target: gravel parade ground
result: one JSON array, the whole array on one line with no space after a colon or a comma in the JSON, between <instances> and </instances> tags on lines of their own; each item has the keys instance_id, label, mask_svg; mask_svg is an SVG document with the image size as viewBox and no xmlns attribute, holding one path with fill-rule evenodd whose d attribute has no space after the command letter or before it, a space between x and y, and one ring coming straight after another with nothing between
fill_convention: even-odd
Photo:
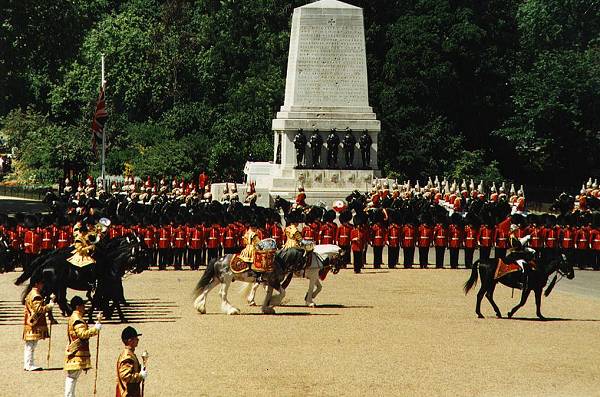
<instances>
[{"instance_id":1,"label":"gravel parade ground","mask_svg":"<svg viewBox=\"0 0 600 397\"><path fill-rule=\"evenodd\" d=\"M240 284L234 283L230 291L230 301L242 310L240 317L220 314L218 288L208 295L207 315L200 315L193 309L191 293L202 272L187 271L149 271L125 279L125 294L131 303L124 311L134 327L143 334L137 353L147 350L151 355L145 396L340 396L600 396L599 334L600 316L600 298L587 287L572 288L566 279L560 282L549 298L543 299L542 312L550 321L536 321L533 295L513 320L496 318L486 300L481 306L486 319L478 320L474 312L475 294L463 295L462 287L469 274L467 270L367 269L358 276L348 269L326 279L315 309L303 307L303 297L309 281L295 279L290 285L284 306L276 308L277 315L261 315L259 308L246 306L238 292ZM0 274L0 370L2 374L2 396L61 396L64 388L63 354L66 343L66 318L53 328L50 370L33 373L23 372L22 307L19 301L21 288L12 284L18 273ZM121 348L120 333L124 326L111 320L101 332L97 396L113 396L115 388L115 362ZM504 314L518 302L518 293L500 285L496 290L496 300ZM93 370L81 376L77 388L78 396L92 396L94 374ZM36 351L36 363L45 367L48 341L41 341ZM598 273L578 270L573 283L587 277L600 288ZM94 362L97 342L93 340L91 347Z\"/></svg>"}]
</instances>

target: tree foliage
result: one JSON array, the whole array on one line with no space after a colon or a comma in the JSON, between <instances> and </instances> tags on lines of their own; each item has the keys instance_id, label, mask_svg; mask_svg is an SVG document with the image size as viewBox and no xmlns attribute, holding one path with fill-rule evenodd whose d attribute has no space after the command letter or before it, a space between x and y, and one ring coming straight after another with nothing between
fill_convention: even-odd
<instances>
[{"instance_id":1,"label":"tree foliage","mask_svg":"<svg viewBox=\"0 0 600 397\"><path fill-rule=\"evenodd\" d=\"M108 107L107 169L112 173L121 173L126 165L137 175L179 175L190 177L204 170L219 177L238 177L247 159L268 161L273 157L271 121L283 100L292 10L307 1L240 0L130 0L117 2L105 0L37 2L9 0L3 3L0 33L0 127L12 146L17 148L25 166L41 178L59 177L64 161L79 161L97 171L96 161L89 151L91 118L100 83L100 55L105 53ZM462 178L509 178L524 182L553 182L556 176L575 178L574 183L593 173L600 173L596 154L600 146L598 124L600 1L578 0L491 0L483 2L432 0L347 0L364 9L370 101L382 123L379 146L379 166L388 173L414 179L436 174Z\"/></svg>"}]
</instances>

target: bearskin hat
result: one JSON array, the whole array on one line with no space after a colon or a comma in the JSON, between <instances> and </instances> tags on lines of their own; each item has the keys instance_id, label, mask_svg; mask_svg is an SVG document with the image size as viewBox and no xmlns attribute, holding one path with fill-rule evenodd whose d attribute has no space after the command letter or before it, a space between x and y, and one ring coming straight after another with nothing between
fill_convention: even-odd
<instances>
[{"instance_id":1,"label":"bearskin hat","mask_svg":"<svg viewBox=\"0 0 600 397\"><path fill-rule=\"evenodd\" d=\"M527 222L529 225L538 224L540 223L540 216L539 216L535 214L531 213L532 214L528 214L526 218Z\"/></svg>"},{"instance_id":2,"label":"bearskin hat","mask_svg":"<svg viewBox=\"0 0 600 397\"><path fill-rule=\"evenodd\" d=\"M600 226L600 212L596 211L594 212L593 212L591 216L592 218L592 226L595 228L599 228Z\"/></svg>"},{"instance_id":3,"label":"bearskin hat","mask_svg":"<svg viewBox=\"0 0 600 397\"><path fill-rule=\"evenodd\" d=\"M511 216L511 223L514 224L521 226L525 224L526 222L526 218L521 214L516 213Z\"/></svg>"},{"instance_id":4,"label":"bearskin hat","mask_svg":"<svg viewBox=\"0 0 600 397\"><path fill-rule=\"evenodd\" d=\"M296 223L301 223L303 218L301 209L294 209L287 214L286 218L286 222L287 224Z\"/></svg>"},{"instance_id":5,"label":"bearskin hat","mask_svg":"<svg viewBox=\"0 0 600 397\"><path fill-rule=\"evenodd\" d=\"M357 212L353 219L353 223L355 226L362 225L366 224L368 220L367 216L364 212L360 211L358 212Z\"/></svg>"},{"instance_id":6,"label":"bearskin hat","mask_svg":"<svg viewBox=\"0 0 600 397\"><path fill-rule=\"evenodd\" d=\"M428 212L423 212L419 217L419 223L431 226L433 223L433 216Z\"/></svg>"},{"instance_id":7,"label":"bearskin hat","mask_svg":"<svg viewBox=\"0 0 600 397\"><path fill-rule=\"evenodd\" d=\"M454 212L450 217L450 223L456 225L462 225L463 221L463 219L460 213Z\"/></svg>"},{"instance_id":8,"label":"bearskin hat","mask_svg":"<svg viewBox=\"0 0 600 397\"><path fill-rule=\"evenodd\" d=\"M336 218L336 212L333 210L331 209L326 211L322 218L324 222L333 222Z\"/></svg>"},{"instance_id":9,"label":"bearskin hat","mask_svg":"<svg viewBox=\"0 0 600 397\"><path fill-rule=\"evenodd\" d=\"M340 223L344 223L349 222L352 220L352 214L350 210L346 210L342 212L341 211L339 218Z\"/></svg>"},{"instance_id":10,"label":"bearskin hat","mask_svg":"<svg viewBox=\"0 0 600 397\"><path fill-rule=\"evenodd\" d=\"M464 220L466 225L470 225L474 227L479 227L482 223L480 218L474 213L472 212L468 212L465 216Z\"/></svg>"},{"instance_id":11,"label":"bearskin hat","mask_svg":"<svg viewBox=\"0 0 600 397\"><path fill-rule=\"evenodd\" d=\"M402 220L400 212L396 209L387 209L388 217L389 222L397 224L401 224L402 222Z\"/></svg>"}]
</instances>

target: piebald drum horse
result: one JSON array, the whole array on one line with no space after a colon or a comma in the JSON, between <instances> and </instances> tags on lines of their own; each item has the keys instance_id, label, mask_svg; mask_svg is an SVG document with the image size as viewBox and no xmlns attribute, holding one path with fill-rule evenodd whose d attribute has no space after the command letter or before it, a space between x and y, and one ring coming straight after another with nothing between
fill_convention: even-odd
<instances>
[{"instance_id":1,"label":"piebald drum horse","mask_svg":"<svg viewBox=\"0 0 600 397\"><path fill-rule=\"evenodd\" d=\"M305 278L309 280L308 289L305 298L305 304L309 307L315 307L316 305L313 301L322 289L320 276L330 270L336 275L343 265L340 259L342 250L339 246L331 244L324 244L322 245L316 245L312 254L310 265L309 267L293 273L294 278ZM246 297L248 304L252 306L256 305L255 296L257 290L260 284L255 282ZM283 288L283 295L277 296L280 302L285 296L285 288Z\"/></svg>"},{"instance_id":2,"label":"piebald drum horse","mask_svg":"<svg viewBox=\"0 0 600 397\"><path fill-rule=\"evenodd\" d=\"M234 255L228 254L210 262L205 270L194 291L194 307L201 314L206 314L206 297L213 288L220 284L221 309L223 313L231 315L240 314L240 310L229 303L227 296L232 281L240 281L253 284L257 278L257 273L249 269L239 273L234 273L229 266ZM306 260L304 249L289 248L276 251L274 259L274 268L272 272L261 274L261 282L267 286L267 292L261 308L262 312L266 314L275 314L273 306L280 303L273 298L273 291L277 290L280 294L286 295L281 286L281 282L290 271L302 268Z\"/></svg>"}]
</instances>

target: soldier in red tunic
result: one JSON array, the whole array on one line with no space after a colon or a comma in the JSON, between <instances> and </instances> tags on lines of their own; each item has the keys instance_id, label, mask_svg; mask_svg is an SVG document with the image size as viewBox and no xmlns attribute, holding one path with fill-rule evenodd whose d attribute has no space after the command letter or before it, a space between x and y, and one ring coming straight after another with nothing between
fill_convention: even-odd
<instances>
[{"instance_id":1,"label":"soldier in red tunic","mask_svg":"<svg viewBox=\"0 0 600 397\"><path fill-rule=\"evenodd\" d=\"M41 235L38 226L38 222L35 216L27 216L25 220L24 239L23 237L24 245L23 269L25 272L29 271L29 267L34 259L41 253Z\"/></svg>"},{"instance_id":2,"label":"soldier in red tunic","mask_svg":"<svg viewBox=\"0 0 600 397\"><path fill-rule=\"evenodd\" d=\"M462 246L463 240L463 223L462 216L456 212L452 214L450 220L450 224L448 227L448 246L450 254L450 267L454 269L458 268L458 263L459 251Z\"/></svg>"},{"instance_id":3,"label":"soldier in red tunic","mask_svg":"<svg viewBox=\"0 0 600 397\"><path fill-rule=\"evenodd\" d=\"M506 256L506 252L509 246L508 241L510 230L511 219L512 218L508 217L501 222L500 222L495 226L494 237L494 245L495 247L494 254L496 258L503 258Z\"/></svg>"},{"instance_id":4,"label":"soldier in red tunic","mask_svg":"<svg viewBox=\"0 0 600 397\"><path fill-rule=\"evenodd\" d=\"M207 249L207 263L210 263L212 259L217 259L221 241L222 236L219 220L216 214L211 215L211 220L212 224L206 229L206 233L205 237Z\"/></svg>"},{"instance_id":5,"label":"soldier in red tunic","mask_svg":"<svg viewBox=\"0 0 600 397\"><path fill-rule=\"evenodd\" d=\"M224 254L232 254L236 252L236 246L238 239L239 241L238 234L238 229L237 225L233 223L233 219L229 219L229 223L227 218L225 224L222 230L222 242Z\"/></svg>"},{"instance_id":6,"label":"soldier in red tunic","mask_svg":"<svg viewBox=\"0 0 600 397\"><path fill-rule=\"evenodd\" d=\"M337 229L336 234L335 240L337 245L341 247L343 251L343 255L342 259L345 266L350 263L351 241L350 234L353 226L349 223L352 218L352 213L348 210L344 210L346 211L341 212L339 217L340 225Z\"/></svg>"},{"instance_id":7,"label":"soldier in red tunic","mask_svg":"<svg viewBox=\"0 0 600 397\"><path fill-rule=\"evenodd\" d=\"M169 220L166 216L161 219L161 226L159 230L158 245L158 256L159 270L165 270L167 266L173 263L173 253L171 244L172 228Z\"/></svg>"},{"instance_id":8,"label":"soldier in red tunic","mask_svg":"<svg viewBox=\"0 0 600 397\"><path fill-rule=\"evenodd\" d=\"M469 269L472 267L473 261L474 252L478 245L479 233L479 226L480 220L473 214L469 212L465 218L464 237L465 267Z\"/></svg>"},{"instance_id":9,"label":"soldier in red tunic","mask_svg":"<svg viewBox=\"0 0 600 397\"><path fill-rule=\"evenodd\" d=\"M483 223L481 225L479 231L478 239L479 251L479 260L484 261L490 258L491 249L494 243L494 225L493 218L488 215L484 215Z\"/></svg>"},{"instance_id":10,"label":"soldier in red tunic","mask_svg":"<svg viewBox=\"0 0 600 397\"><path fill-rule=\"evenodd\" d=\"M436 223L433 230L433 241L435 249L436 259L436 268L443 268L444 266L445 250L447 246L448 240L447 224L449 220L447 218L447 214L445 210L443 210L445 214L436 214Z\"/></svg>"},{"instance_id":11,"label":"soldier in red tunic","mask_svg":"<svg viewBox=\"0 0 600 397\"><path fill-rule=\"evenodd\" d=\"M575 234L572 226L575 224L573 217L569 214L564 216L559 216L558 221L559 225L561 225L561 231L559 235L559 244L561 252L565 255L569 261L573 261Z\"/></svg>"},{"instance_id":12,"label":"soldier in red tunic","mask_svg":"<svg viewBox=\"0 0 600 397\"><path fill-rule=\"evenodd\" d=\"M400 214L397 210L392 209L388 209L389 224L386 235L386 241L388 248L387 252L388 254L388 266L391 270L396 267L398 263L399 253L402 234L401 235L402 230Z\"/></svg>"},{"instance_id":13,"label":"soldier in red tunic","mask_svg":"<svg viewBox=\"0 0 600 397\"><path fill-rule=\"evenodd\" d=\"M336 212L333 210L328 210L323 216L323 222L320 229L319 234L319 244L336 244L336 238L337 226L334 222L336 218Z\"/></svg>"},{"instance_id":14,"label":"soldier in red tunic","mask_svg":"<svg viewBox=\"0 0 600 397\"><path fill-rule=\"evenodd\" d=\"M158 254L157 249L157 231L152 223L150 218L146 217L143 220L143 225L141 231L141 238L143 239L144 245L146 249L147 255L148 266L153 266L157 265L157 258Z\"/></svg>"},{"instance_id":15,"label":"soldier in red tunic","mask_svg":"<svg viewBox=\"0 0 600 397\"><path fill-rule=\"evenodd\" d=\"M545 230L544 226L540 224L540 216L533 214L527 215L527 220L530 239L528 244L530 248L536 251L536 256L538 259L541 255L541 253L545 236Z\"/></svg>"},{"instance_id":16,"label":"soldier in red tunic","mask_svg":"<svg viewBox=\"0 0 600 397\"><path fill-rule=\"evenodd\" d=\"M597 212L592 215L592 227L590 233L590 244L592 259L592 265L594 270L600 270L600 213Z\"/></svg>"},{"instance_id":17,"label":"soldier in red tunic","mask_svg":"<svg viewBox=\"0 0 600 397\"><path fill-rule=\"evenodd\" d=\"M371 222L369 233L369 242L373 248L374 259L373 264L375 269L379 269L383 263L383 248L385 244L386 240L386 227L384 224L384 216L381 210L377 209L372 211Z\"/></svg>"},{"instance_id":18,"label":"soldier in red tunic","mask_svg":"<svg viewBox=\"0 0 600 397\"><path fill-rule=\"evenodd\" d=\"M575 260L581 270L588 266L591 262L589 255L590 242L591 220L591 215L584 214L579 217L578 222L578 226L575 231L575 240L574 244L575 248Z\"/></svg>"},{"instance_id":19,"label":"soldier in red tunic","mask_svg":"<svg viewBox=\"0 0 600 397\"><path fill-rule=\"evenodd\" d=\"M353 258L354 273L360 273L363 266L363 258L365 246L367 242L365 238L365 235L362 229L367 220L364 213L359 211L354 217L353 221L354 225L351 231L350 235Z\"/></svg>"},{"instance_id":20,"label":"soldier in red tunic","mask_svg":"<svg viewBox=\"0 0 600 397\"><path fill-rule=\"evenodd\" d=\"M421 215L420 223L418 227L416 244L417 244L419 252L419 260L420 268L425 269L429 266L429 251L431 244L433 240L433 220L431 216L426 213Z\"/></svg>"},{"instance_id":21,"label":"soldier in red tunic","mask_svg":"<svg viewBox=\"0 0 600 397\"><path fill-rule=\"evenodd\" d=\"M402 240L401 244L403 251L403 260L404 268L411 268L414 263L414 258L416 231L414 215L410 214L404 221L402 228Z\"/></svg>"},{"instance_id":22,"label":"soldier in red tunic","mask_svg":"<svg viewBox=\"0 0 600 397\"><path fill-rule=\"evenodd\" d=\"M204 230L203 226L199 221L199 220L196 216L188 228L188 261L190 266L192 270L197 270L202 264L202 251L204 244Z\"/></svg>"},{"instance_id":23,"label":"soldier in red tunic","mask_svg":"<svg viewBox=\"0 0 600 397\"><path fill-rule=\"evenodd\" d=\"M173 225L172 233L171 238L173 250L173 265L176 270L181 270L184 259L184 253L187 246L186 226L182 223L182 219L178 217L175 221Z\"/></svg>"},{"instance_id":24,"label":"soldier in red tunic","mask_svg":"<svg viewBox=\"0 0 600 397\"><path fill-rule=\"evenodd\" d=\"M556 224L556 219L555 215L550 214L546 214L545 219L545 223L544 246L543 250L545 256L554 258L559 249L559 242L560 228Z\"/></svg>"}]
</instances>

